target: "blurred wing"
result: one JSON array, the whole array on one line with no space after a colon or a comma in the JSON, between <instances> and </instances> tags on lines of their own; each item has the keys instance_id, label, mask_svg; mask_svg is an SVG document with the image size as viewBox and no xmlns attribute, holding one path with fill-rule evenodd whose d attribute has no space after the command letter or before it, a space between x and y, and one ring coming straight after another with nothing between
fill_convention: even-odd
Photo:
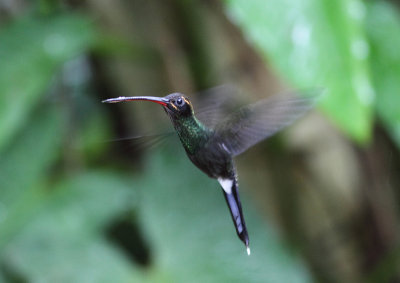
<instances>
[{"instance_id":1,"label":"blurred wing","mask_svg":"<svg viewBox=\"0 0 400 283\"><path fill-rule=\"evenodd\" d=\"M153 148L158 146L166 142L171 137L175 136L175 132L167 132L165 133L157 134L143 135L133 136L122 138L114 139L106 141L107 142L118 143L118 147L122 147L131 152L141 151Z\"/></svg>"},{"instance_id":2,"label":"blurred wing","mask_svg":"<svg viewBox=\"0 0 400 283\"><path fill-rule=\"evenodd\" d=\"M194 110L196 118L200 120L203 124L209 128L213 128L229 113L227 108L229 107L231 102L236 100L238 93L237 89L231 85L222 85L207 90L199 93L195 96L198 97L193 101L194 105Z\"/></svg>"},{"instance_id":3,"label":"blurred wing","mask_svg":"<svg viewBox=\"0 0 400 283\"><path fill-rule=\"evenodd\" d=\"M318 97L314 91L303 97L298 97L292 94L276 96L262 100L256 103L245 106L230 115L215 127L215 137L219 143L223 143L233 156L237 156L255 144L271 136L283 128L289 125L313 107Z\"/></svg>"}]
</instances>

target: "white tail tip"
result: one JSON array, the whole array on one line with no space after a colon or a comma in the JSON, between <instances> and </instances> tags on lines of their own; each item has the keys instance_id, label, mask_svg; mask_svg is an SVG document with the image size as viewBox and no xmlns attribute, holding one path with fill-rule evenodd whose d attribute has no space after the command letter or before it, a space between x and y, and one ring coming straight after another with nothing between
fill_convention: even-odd
<instances>
[{"instance_id":1,"label":"white tail tip","mask_svg":"<svg viewBox=\"0 0 400 283\"><path fill-rule=\"evenodd\" d=\"M247 247L247 253L249 257L250 255L251 251L250 253L250 249L251 248Z\"/></svg>"}]
</instances>

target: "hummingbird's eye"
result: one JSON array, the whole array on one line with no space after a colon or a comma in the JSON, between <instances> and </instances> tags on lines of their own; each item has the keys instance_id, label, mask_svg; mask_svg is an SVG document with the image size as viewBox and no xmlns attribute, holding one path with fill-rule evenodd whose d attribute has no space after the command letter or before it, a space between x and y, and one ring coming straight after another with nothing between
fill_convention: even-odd
<instances>
[{"instance_id":1,"label":"hummingbird's eye","mask_svg":"<svg viewBox=\"0 0 400 283\"><path fill-rule=\"evenodd\" d=\"M183 99L182 98L178 98L176 101L176 105L181 106L183 105Z\"/></svg>"}]
</instances>

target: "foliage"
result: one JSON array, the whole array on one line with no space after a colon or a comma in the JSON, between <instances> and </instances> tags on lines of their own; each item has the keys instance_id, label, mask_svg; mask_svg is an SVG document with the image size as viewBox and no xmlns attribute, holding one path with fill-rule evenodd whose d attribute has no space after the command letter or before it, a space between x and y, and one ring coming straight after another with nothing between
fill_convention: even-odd
<instances>
[{"instance_id":1,"label":"foliage","mask_svg":"<svg viewBox=\"0 0 400 283\"><path fill-rule=\"evenodd\" d=\"M398 79L398 62L399 36L393 41L393 35L399 32L399 22L398 13L382 2L365 5L362 0L341 1L321 1L315 0L293 1L257 0L259 1L227 0L227 7L233 21L242 27L249 41L255 44L267 60L271 62L280 74L284 77L296 88L325 87L327 92L320 107L340 129L360 143L364 143L370 139L373 120L373 109L375 104L387 128L399 145L398 130L400 120L398 111L394 110L399 108L398 95L399 84Z\"/></svg>"},{"instance_id":2,"label":"foliage","mask_svg":"<svg viewBox=\"0 0 400 283\"><path fill-rule=\"evenodd\" d=\"M367 33L370 41L371 49L371 67L373 79L377 94L376 105L376 109L379 116L387 130L392 136L400 148L400 113L399 109L400 103L400 83L399 79L400 69L400 55L398 51L400 47L400 36L392 36L400 34L400 17L396 10L390 4L383 2L371 3L368 7Z\"/></svg>"},{"instance_id":3,"label":"foliage","mask_svg":"<svg viewBox=\"0 0 400 283\"><path fill-rule=\"evenodd\" d=\"M55 74L63 64L88 51L95 43L94 29L90 21L82 15L67 15L62 14L49 17L28 17L9 24L0 35L0 53L2 58L8 58L0 67L1 110L0 169L0 278L9 281L22 280L48 282L146 282L193 282L194 277L199 282L209 281L258 282L273 281L309 282L310 278L306 269L287 248L278 242L272 230L258 224L262 222L249 207L248 212L249 226L254 235L252 239L253 255L249 258L235 234L221 193L216 183L197 172L195 168L189 165L182 153L175 155L160 152L154 155L145 174L133 177L129 174L118 174L111 168L89 170L82 168L69 173L59 171L65 161L66 139L70 134L68 127L70 117L65 105L59 102L57 97L46 96ZM151 251L151 262L147 270L143 268L127 254L122 247L110 238L109 229L122 218L127 218L131 225L138 225ZM83 103L80 122L91 126L78 125L78 133L84 141L78 144L85 155L100 155L102 151L89 151L88 146L94 137L103 136L102 108L96 107L97 114L89 104Z\"/></svg>"},{"instance_id":4,"label":"foliage","mask_svg":"<svg viewBox=\"0 0 400 283\"><path fill-rule=\"evenodd\" d=\"M129 53L132 48L124 38L100 33L93 20L84 14L55 12L49 8L45 15L27 14L7 23L0 33L0 281L83 282L311 282L310 272L295 253L279 240L273 229L259 217L244 196L243 203L251 238L252 255L248 257L242 244L236 237L225 202L216 182L208 178L191 165L182 151L174 152L171 148L153 153L140 174L132 173L110 156L99 140L108 138L107 112L99 97L87 90L80 90L79 97L73 91L62 94L57 83L60 73L78 58L85 58L99 43L103 45L99 57L111 52ZM400 72L400 39L393 34L400 34L400 19L395 9L388 3L372 2L366 5L360 0L321 1L315 0L289 1L263 1L226 0L226 10L231 19L241 27L245 36L293 87L305 88L325 86L328 92L320 106L336 125L357 142L364 143L370 138L375 112L400 147L400 83L398 79ZM136 232L127 232L138 249L148 248L150 260L145 266L126 248L110 236L110 229L123 219ZM66 165L73 161L75 153L84 160L76 167ZM155 56L141 49L131 57ZM108 42L112 37L118 44Z\"/></svg>"},{"instance_id":5,"label":"foliage","mask_svg":"<svg viewBox=\"0 0 400 283\"><path fill-rule=\"evenodd\" d=\"M88 47L93 39L93 32L88 20L77 15L60 15L56 17L34 18L28 17L14 23L10 23L0 34L0 58L3 58L0 70L0 122L0 149L6 145L23 123L27 121L30 110L36 105L57 69L63 63L81 53Z\"/></svg>"}]
</instances>

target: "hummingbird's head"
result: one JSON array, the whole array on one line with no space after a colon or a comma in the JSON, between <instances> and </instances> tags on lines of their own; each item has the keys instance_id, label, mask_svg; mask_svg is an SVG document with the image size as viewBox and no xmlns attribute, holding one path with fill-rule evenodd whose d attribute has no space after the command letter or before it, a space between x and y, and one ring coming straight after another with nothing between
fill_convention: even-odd
<instances>
[{"instance_id":1,"label":"hummingbird's head","mask_svg":"<svg viewBox=\"0 0 400 283\"><path fill-rule=\"evenodd\" d=\"M163 97L144 96L126 97L122 97L107 99L102 102L109 103L114 103L126 101L135 101L139 100L144 101L148 101L156 103L162 105L165 110L170 117L173 118L187 117L193 114L193 109L191 104L189 100L183 94L179 93L173 93Z\"/></svg>"},{"instance_id":2,"label":"hummingbird's head","mask_svg":"<svg viewBox=\"0 0 400 283\"><path fill-rule=\"evenodd\" d=\"M163 106L169 116L174 117L172 118L187 117L193 115L193 109L191 103L187 97L180 93L173 93L164 97L163 99L166 103L167 104Z\"/></svg>"}]
</instances>

